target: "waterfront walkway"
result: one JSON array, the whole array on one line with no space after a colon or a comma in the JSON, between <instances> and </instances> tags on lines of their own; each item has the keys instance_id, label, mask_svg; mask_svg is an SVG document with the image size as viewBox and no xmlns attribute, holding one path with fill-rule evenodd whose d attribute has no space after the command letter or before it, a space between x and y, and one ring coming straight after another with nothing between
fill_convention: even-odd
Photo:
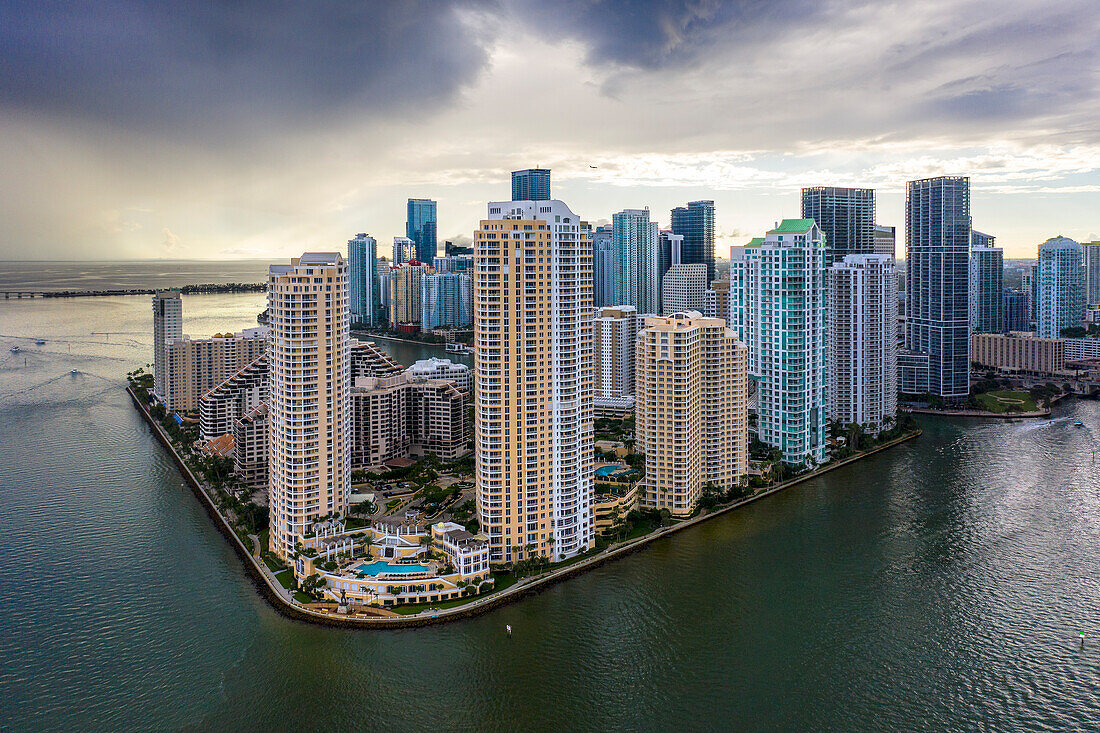
<instances>
[{"instance_id":1,"label":"waterfront walkway","mask_svg":"<svg viewBox=\"0 0 1100 733\"><path fill-rule=\"evenodd\" d=\"M643 536L611 545L600 552L552 569L540 575L520 579L508 588L482 596L456 607L403 615L379 608L385 615L366 616L337 614L331 604L302 604L295 599L292 592L282 586L260 556L259 538L250 534L257 552L251 552L218 509L202 481L192 472L167 435L132 389L126 388L136 407L153 430L159 442L169 451L187 482L221 532L237 551L250 575L266 598L283 614L293 618L322 624L353 628L396 628L420 626L467 618L516 601L528 594L639 550L650 543L701 523L915 438L922 433L918 430L868 450L801 475L724 506L719 506L692 518L659 528Z\"/></svg>"}]
</instances>

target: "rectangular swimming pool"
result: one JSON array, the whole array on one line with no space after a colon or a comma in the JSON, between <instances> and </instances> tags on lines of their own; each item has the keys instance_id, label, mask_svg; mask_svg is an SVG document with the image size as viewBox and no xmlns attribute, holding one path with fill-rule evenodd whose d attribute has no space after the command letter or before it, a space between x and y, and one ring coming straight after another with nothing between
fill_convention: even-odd
<instances>
[{"instance_id":1,"label":"rectangular swimming pool","mask_svg":"<svg viewBox=\"0 0 1100 733\"><path fill-rule=\"evenodd\" d=\"M425 572L431 570L427 566L416 564L394 564L383 561L375 561L370 563L364 562L353 567L354 571L368 575L376 576L383 573L406 574Z\"/></svg>"}]
</instances>

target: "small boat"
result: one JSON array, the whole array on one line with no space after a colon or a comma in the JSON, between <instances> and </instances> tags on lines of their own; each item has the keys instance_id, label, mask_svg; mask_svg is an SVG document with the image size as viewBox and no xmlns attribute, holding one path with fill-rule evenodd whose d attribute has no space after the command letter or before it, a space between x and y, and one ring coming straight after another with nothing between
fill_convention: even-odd
<instances>
[{"instance_id":1,"label":"small boat","mask_svg":"<svg viewBox=\"0 0 1100 733\"><path fill-rule=\"evenodd\" d=\"M10 348L11 353L17 353L21 350L19 346L15 345Z\"/></svg>"},{"instance_id":2,"label":"small boat","mask_svg":"<svg viewBox=\"0 0 1100 733\"><path fill-rule=\"evenodd\" d=\"M46 340L41 338L37 338L35 342L36 345L44 345L46 344Z\"/></svg>"},{"instance_id":3,"label":"small boat","mask_svg":"<svg viewBox=\"0 0 1100 733\"><path fill-rule=\"evenodd\" d=\"M70 372L71 375L75 375L79 374L79 371L76 369L72 369Z\"/></svg>"},{"instance_id":4,"label":"small boat","mask_svg":"<svg viewBox=\"0 0 1100 733\"><path fill-rule=\"evenodd\" d=\"M1080 421L1076 421L1072 424L1076 427L1084 427L1084 423Z\"/></svg>"}]
</instances>

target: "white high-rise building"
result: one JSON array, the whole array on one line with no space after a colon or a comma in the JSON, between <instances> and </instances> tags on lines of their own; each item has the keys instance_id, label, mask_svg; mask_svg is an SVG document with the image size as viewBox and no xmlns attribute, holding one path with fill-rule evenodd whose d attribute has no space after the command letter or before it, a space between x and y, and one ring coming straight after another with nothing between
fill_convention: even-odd
<instances>
[{"instance_id":1,"label":"white high-rise building","mask_svg":"<svg viewBox=\"0 0 1100 733\"><path fill-rule=\"evenodd\" d=\"M752 240L745 248L731 248L730 325L749 348L749 371L759 384L758 435L761 441L782 450L784 463L822 463L825 459L824 237L812 219L786 219L764 237Z\"/></svg>"},{"instance_id":2,"label":"white high-rise building","mask_svg":"<svg viewBox=\"0 0 1100 733\"><path fill-rule=\"evenodd\" d=\"M629 410L633 405L633 396L635 381L635 343L639 326L636 309L632 306L599 308L593 322L595 360L594 405L597 411L605 410Z\"/></svg>"},{"instance_id":3,"label":"white high-rise building","mask_svg":"<svg viewBox=\"0 0 1100 733\"><path fill-rule=\"evenodd\" d=\"M898 276L893 257L881 254L849 254L826 270L826 319L828 375L827 380L828 416L844 425L855 423L874 426L873 432L881 431L895 418L897 410L897 298Z\"/></svg>"},{"instance_id":4,"label":"white high-rise building","mask_svg":"<svg viewBox=\"0 0 1100 733\"><path fill-rule=\"evenodd\" d=\"M594 541L592 498L592 367L592 251L588 227L561 200L493 202L475 234L475 421L477 509L482 530L489 538L493 562L511 562L541 555L555 561L587 551Z\"/></svg>"},{"instance_id":5,"label":"white high-rise building","mask_svg":"<svg viewBox=\"0 0 1100 733\"><path fill-rule=\"evenodd\" d=\"M707 281L707 265L702 263L693 264L673 264L665 273L662 280L661 295L661 313L666 316L687 311L704 312L706 305Z\"/></svg>"},{"instance_id":6,"label":"white high-rise building","mask_svg":"<svg viewBox=\"0 0 1100 733\"><path fill-rule=\"evenodd\" d=\"M1037 313L1037 334L1043 338L1061 338L1063 329L1083 326L1086 305L1085 252L1081 244L1069 238L1058 236L1047 240L1038 246L1038 261L1035 286L1038 298Z\"/></svg>"},{"instance_id":7,"label":"white high-rise building","mask_svg":"<svg viewBox=\"0 0 1100 733\"><path fill-rule=\"evenodd\" d=\"M173 341L183 338L182 298L178 290L157 291L152 298L154 342L154 395L163 402L167 398L167 346Z\"/></svg>"},{"instance_id":8,"label":"white high-rise building","mask_svg":"<svg viewBox=\"0 0 1100 733\"><path fill-rule=\"evenodd\" d=\"M270 542L272 551L286 560L293 554L295 545L316 520L346 511L350 481L349 360L349 324L347 266L339 253L306 253L285 265L271 265L268 284L271 388L268 422L270 434L269 482L270 496Z\"/></svg>"}]
</instances>

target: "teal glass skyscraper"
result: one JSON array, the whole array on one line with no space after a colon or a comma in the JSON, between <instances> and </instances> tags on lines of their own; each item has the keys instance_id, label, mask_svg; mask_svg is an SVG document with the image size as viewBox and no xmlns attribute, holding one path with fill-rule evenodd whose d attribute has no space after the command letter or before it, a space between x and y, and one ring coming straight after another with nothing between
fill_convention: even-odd
<instances>
[{"instance_id":1,"label":"teal glass skyscraper","mask_svg":"<svg viewBox=\"0 0 1100 733\"><path fill-rule=\"evenodd\" d=\"M437 254L437 202L429 199L409 199L407 203L407 213L406 236L415 243L416 260L425 263L431 263Z\"/></svg>"},{"instance_id":2,"label":"teal glass skyscraper","mask_svg":"<svg viewBox=\"0 0 1100 733\"><path fill-rule=\"evenodd\" d=\"M614 269L613 296L613 306L629 306L636 307L638 314L659 314L659 289L657 273L658 261L658 223L650 221L648 209L626 209L613 215L612 222L613 265Z\"/></svg>"},{"instance_id":3,"label":"teal glass skyscraper","mask_svg":"<svg viewBox=\"0 0 1100 733\"><path fill-rule=\"evenodd\" d=\"M377 244L374 238L364 233L360 233L348 242L348 264L349 308L352 322L361 323L368 326L377 325L381 306L377 268Z\"/></svg>"},{"instance_id":4,"label":"teal glass skyscraper","mask_svg":"<svg viewBox=\"0 0 1100 733\"><path fill-rule=\"evenodd\" d=\"M826 248L825 259L826 269L849 254L871 254L875 252L875 193L873 189L817 186L802 189L801 214L803 218L812 219L817 223L825 237Z\"/></svg>"},{"instance_id":5,"label":"teal glass skyscraper","mask_svg":"<svg viewBox=\"0 0 1100 733\"><path fill-rule=\"evenodd\" d=\"M1067 237L1054 237L1039 245L1036 284L1038 298L1037 317L1037 329L1039 337L1050 338L1060 338L1064 329L1083 326L1085 310L1085 251L1081 244Z\"/></svg>"},{"instance_id":6,"label":"teal glass skyscraper","mask_svg":"<svg viewBox=\"0 0 1100 733\"><path fill-rule=\"evenodd\" d=\"M993 246L995 240L993 236L974 231L972 235L972 244L970 262L970 307L971 329L972 333L1003 333L1004 326L1003 250Z\"/></svg>"},{"instance_id":7,"label":"teal glass skyscraper","mask_svg":"<svg viewBox=\"0 0 1100 733\"><path fill-rule=\"evenodd\" d=\"M535 168L512 172L512 201L539 201L550 200L550 169Z\"/></svg>"},{"instance_id":8,"label":"teal glass skyscraper","mask_svg":"<svg viewBox=\"0 0 1100 733\"><path fill-rule=\"evenodd\" d=\"M683 236L681 264L706 264L708 269L707 283L715 280L715 207L713 201L695 201L688 203L686 207L678 207L671 210L671 231L675 234Z\"/></svg>"}]
</instances>

